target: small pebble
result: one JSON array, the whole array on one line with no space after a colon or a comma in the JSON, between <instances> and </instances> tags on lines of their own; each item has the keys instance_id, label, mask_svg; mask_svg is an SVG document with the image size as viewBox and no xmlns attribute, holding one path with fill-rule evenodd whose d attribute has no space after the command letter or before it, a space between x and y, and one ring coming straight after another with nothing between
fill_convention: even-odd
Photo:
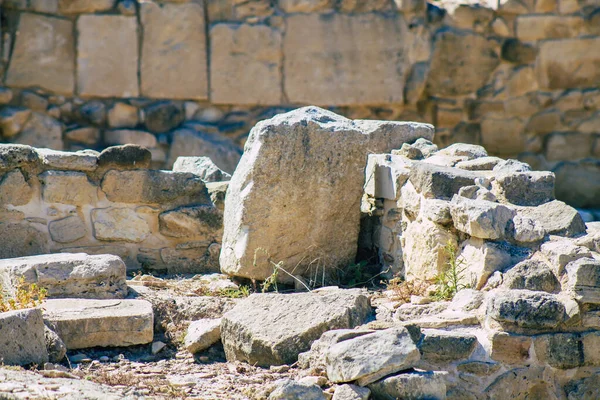
<instances>
[{"instance_id":1,"label":"small pebble","mask_svg":"<svg viewBox=\"0 0 600 400\"><path fill-rule=\"evenodd\" d=\"M99 361L105 363L110 361L110 358L107 356L101 356L99 359Z\"/></svg>"}]
</instances>

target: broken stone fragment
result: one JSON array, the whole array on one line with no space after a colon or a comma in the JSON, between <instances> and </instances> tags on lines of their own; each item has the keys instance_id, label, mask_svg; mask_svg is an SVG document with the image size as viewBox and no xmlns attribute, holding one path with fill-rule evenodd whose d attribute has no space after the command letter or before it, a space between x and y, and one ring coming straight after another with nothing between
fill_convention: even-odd
<instances>
[{"instance_id":1,"label":"broken stone fragment","mask_svg":"<svg viewBox=\"0 0 600 400\"><path fill-rule=\"evenodd\" d=\"M450 204L450 210L456 229L478 238L487 239L499 239L504 237L508 222L515 216L515 211L503 205L483 200L473 200L458 196L454 196Z\"/></svg>"},{"instance_id":2,"label":"broken stone fragment","mask_svg":"<svg viewBox=\"0 0 600 400\"><path fill-rule=\"evenodd\" d=\"M408 371L400 374L390 376L369 385L373 395L377 399L446 399L446 393L445 372L431 371Z\"/></svg>"},{"instance_id":3,"label":"broken stone fragment","mask_svg":"<svg viewBox=\"0 0 600 400\"><path fill-rule=\"evenodd\" d=\"M208 348L218 341L220 340L220 330L221 318L217 319L202 319L194 321L189 325L185 339L184 347L191 353L194 354L199 352Z\"/></svg>"}]
</instances>

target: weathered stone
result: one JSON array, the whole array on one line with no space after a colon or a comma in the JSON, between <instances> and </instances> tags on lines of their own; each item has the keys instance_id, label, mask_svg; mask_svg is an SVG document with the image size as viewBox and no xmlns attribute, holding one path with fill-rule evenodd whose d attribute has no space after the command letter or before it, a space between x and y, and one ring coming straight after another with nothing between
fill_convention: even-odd
<instances>
[{"instance_id":1,"label":"weathered stone","mask_svg":"<svg viewBox=\"0 0 600 400\"><path fill-rule=\"evenodd\" d=\"M85 127L81 128L78 128L66 131L64 135L65 139L72 141L90 145L96 144L100 139L100 132L98 128L92 127Z\"/></svg>"},{"instance_id":2,"label":"weathered stone","mask_svg":"<svg viewBox=\"0 0 600 400\"><path fill-rule=\"evenodd\" d=\"M316 107L305 107L259 123L252 130L242 158L231 180L225 205L223 248L220 259L222 271L232 275L264 279L272 274L272 265L263 258L254 263L257 248L265 249L271 259L281 261L288 268L295 268L298 275L307 274L314 265L312 260L319 259L319 264L330 270L339 267L344 268L354 262L360 223L360 203L364 179L363 172L368 153L385 152L421 137L432 138L431 126L423 124L357 120L353 121ZM318 222L311 216L319 214ZM312 195L306 197L307 189Z\"/></svg>"},{"instance_id":3,"label":"weathered stone","mask_svg":"<svg viewBox=\"0 0 600 400\"><path fill-rule=\"evenodd\" d=\"M175 172L185 172L192 173L201 177L204 182L214 182L227 181L231 179L231 175L223 171L216 166L209 157L178 157L173 165L172 170Z\"/></svg>"},{"instance_id":4,"label":"weathered stone","mask_svg":"<svg viewBox=\"0 0 600 400\"><path fill-rule=\"evenodd\" d=\"M138 111L137 107L121 102L116 102L109 110L107 114L108 122L109 126L113 128L133 128L138 124L139 120L138 115Z\"/></svg>"},{"instance_id":5,"label":"weathered stone","mask_svg":"<svg viewBox=\"0 0 600 400\"><path fill-rule=\"evenodd\" d=\"M44 201L50 203L77 204L75 205L94 204L97 200L97 189L88 179L85 173L77 172L47 171L38 176L42 184L43 188L42 193Z\"/></svg>"},{"instance_id":6,"label":"weathered stone","mask_svg":"<svg viewBox=\"0 0 600 400\"><path fill-rule=\"evenodd\" d=\"M10 204L14 206L26 205L31 199L33 194L33 190L26 180L21 171L17 169L9 172L0 179L0 204L5 205Z\"/></svg>"},{"instance_id":7,"label":"weathered stone","mask_svg":"<svg viewBox=\"0 0 600 400\"><path fill-rule=\"evenodd\" d=\"M531 347L532 341L531 337L527 336L517 336L504 332L494 332L490 338L491 347L490 352L490 357L494 360L502 363L513 364L517 364L525 362L529 357L529 352Z\"/></svg>"},{"instance_id":8,"label":"weathered stone","mask_svg":"<svg viewBox=\"0 0 600 400\"><path fill-rule=\"evenodd\" d=\"M439 31L434 38L434 46L427 85L429 94L444 96L452 96L471 93L483 86L491 73L499 63L499 57L496 53L494 45L484 37L469 32L447 29Z\"/></svg>"},{"instance_id":9,"label":"weathered stone","mask_svg":"<svg viewBox=\"0 0 600 400\"><path fill-rule=\"evenodd\" d=\"M561 276L564 271L564 267L571 262L583 258L590 258L592 255L588 248L576 245L575 243L569 240L555 240L546 242L541 245L541 252L548 260L553 268L554 271L557 276Z\"/></svg>"},{"instance_id":10,"label":"weathered stone","mask_svg":"<svg viewBox=\"0 0 600 400\"><path fill-rule=\"evenodd\" d=\"M419 347L425 361L436 363L442 363L465 359L468 359L475 348L477 344L477 339L475 335L464 333L430 329L423 330L424 337Z\"/></svg>"},{"instance_id":11,"label":"weathered stone","mask_svg":"<svg viewBox=\"0 0 600 400\"><path fill-rule=\"evenodd\" d=\"M136 243L141 242L151 233L150 227L145 219L138 215L134 210L127 208L108 208L106 209L94 209L91 213L92 222L96 239L110 241L124 241Z\"/></svg>"},{"instance_id":12,"label":"weathered stone","mask_svg":"<svg viewBox=\"0 0 600 400\"><path fill-rule=\"evenodd\" d=\"M169 274L200 274L215 273L219 271L218 258L220 247L217 245L216 249L211 245L210 241L202 241L200 242L193 242L189 245L175 248L164 248L160 250L160 256ZM216 255L211 250L216 250Z\"/></svg>"},{"instance_id":13,"label":"weathered stone","mask_svg":"<svg viewBox=\"0 0 600 400\"><path fill-rule=\"evenodd\" d=\"M49 363L60 363L64 358L66 354L67 349L64 343L60 337L51 329L46 325L44 327L44 335L45 339L46 349L48 353Z\"/></svg>"},{"instance_id":14,"label":"weathered stone","mask_svg":"<svg viewBox=\"0 0 600 400\"><path fill-rule=\"evenodd\" d=\"M326 371L326 364L325 355L328 349L332 346L343 341L352 339L364 335L375 332L374 330L360 328L362 329L336 329L324 332L319 339L313 342L309 351L299 354L298 359L298 363L301 368L306 369L321 370Z\"/></svg>"},{"instance_id":15,"label":"weathered stone","mask_svg":"<svg viewBox=\"0 0 600 400\"><path fill-rule=\"evenodd\" d=\"M53 241L60 243L69 243L82 238L87 234L87 230L85 224L79 216L74 215L62 219L49 222L48 227L49 233Z\"/></svg>"},{"instance_id":16,"label":"weathered stone","mask_svg":"<svg viewBox=\"0 0 600 400\"><path fill-rule=\"evenodd\" d=\"M173 133L173 141L170 148L167 165L173 165L177 158L184 156L205 156L210 158L215 165L224 171L231 174L235 170L237 165L240 160L242 152L230 140L190 129L179 129Z\"/></svg>"},{"instance_id":17,"label":"weathered stone","mask_svg":"<svg viewBox=\"0 0 600 400\"><path fill-rule=\"evenodd\" d=\"M566 369L582 366L584 362L583 348L580 335L575 333L552 333L554 334L537 336L534 341L534 347L536 356L540 362L547 364L555 368Z\"/></svg>"},{"instance_id":18,"label":"weathered stone","mask_svg":"<svg viewBox=\"0 0 600 400\"><path fill-rule=\"evenodd\" d=\"M35 149L27 145L13 144L0 144L0 170L8 170L34 164L39 161L38 154Z\"/></svg>"},{"instance_id":19,"label":"weathered stone","mask_svg":"<svg viewBox=\"0 0 600 400\"><path fill-rule=\"evenodd\" d=\"M529 259L517 264L505 273L503 282L506 288L511 289L525 289L535 291L542 291L550 293L555 293L560 291L560 284L548 265L542 261L533 259Z\"/></svg>"},{"instance_id":20,"label":"weathered stone","mask_svg":"<svg viewBox=\"0 0 600 400\"><path fill-rule=\"evenodd\" d=\"M523 15L516 18L516 35L519 40L526 41L535 41L543 39L556 39L576 37L579 33L583 24L582 18L578 16L537 15Z\"/></svg>"},{"instance_id":21,"label":"weathered stone","mask_svg":"<svg viewBox=\"0 0 600 400\"><path fill-rule=\"evenodd\" d=\"M206 186L212 203L222 212L224 211L224 206L226 194L227 189L229 185L229 181L224 182L206 182Z\"/></svg>"},{"instance_id":22,"label":"weathered stone","mask_svg":"<svg viewBox=\"0 0 600 400\"><path fill-rule=\"evenodd\" d=\"M453 221L450 212L450 205L448 201L435 199L423 199L421 202L420 213L419 215L423 218L427 219L437 224L448 224Z\"/></svg>"},{"instance_id":23,"label":"weathered stone","mask_svg":"<svg viewBox=\"0 0 600 400\"><path fill-rule=\"evenodd\" d=\"M473 171L492 170L498 163L502 161L502 159L497 157L491 157L485 156L478 158L474 159L460 162L456 164L456 167L462 169Z\"/></svg>"},{"instance_id":24,"label":"weathered stone","mask_svg":"<svg viewBox=\"0 0 600 400\"><path fill-rule=\"evenodd\" d=\"M456 246L457 240L456 236L443 227L428 220L424 220L410 224L403 234L405 241L403 248L403 253L405 269L405 276L407 280L413 280L417 279L422 280L434 279L446 268L446 264L449 256L445 249L448 243Z\"/></svg>"},{"instance_id":25,"label":"weathered stone","mask_svg":"<svg viewBox=\"0 0 600 400\"><path fill-rule=\"evenodd\" d=\"M537 242L541 240L545 237L545 231L542 225L536 221L530 218L518 214L513 217L514 231L514 239L518 242L522 242L526 243Z\"/></svg>"},{"instance_id":26,"label":"weathered stone","mask_svg":"<svg viewBox=\"0 0 600 400\"><path fill-rule=\"evenodd\" d=\"M455 226L459 231L467 233L475 237L485 239L498 239L504 237L506 228L508 223L516 213L507 207L493 202L481 200L472 200L458 196L454 196L450 204L450 210Z\"/></svg>"},{"instance_id":27,"label":"weathered stone","mask_svg":"<svg viewBox=\"0 0 600 400\"><path fill-rule=\"evenodd\" d=\"M583 353L583 358L585 365L600 366L600 354L598 350L600 349L600 336L599 332L595 331L582 335Z\"/></svg>"},{"instance_id":28,"label":"weathered stone","mask_svg":"<svg viewBox=\"0 0 600 400\"><path fill-rule=\"evenodd\" d=\"M364 190L366 194L376 198L383 198L391 200L397 200L400 195L400 190L408 178L410 173L409 164L406 163L402 157L392 154L369 154L365 171L365 183Z\"/></svg>"},{"instance_id":29,"label":"weathered stone","mask_svg":"<svg viewBox=\"0 0 600 400\"><path fill-rule=\"evenodd\" d=\"M590 150L593 146L594 141L594 137L586 133L574 133L576 132L562 133L557 132L549 134L546 143L546 157L547 161L577 160L585 158L590 155Z\"/></svg>"},{"instance_id":30,"label":"weathered stone","mask_svg":"<svg viewBox=\"0 0 600 400\"><path fill-rule=\"evenodd\" d=\"M446 398L446 386L444 373L427 371L428 372L415 371L412 371L388 377L369 385L374 399L426 399L437 400Z\"/></svg>"},{"instance_id":31,"label":"weathered stone","mask_svg":"<svg viewBox=\"0 0 600 400\"><path fill-rule=\"evenodd\" d=\"M556 194L557 198L575 207L587 208L600 206L600 168L600 161L593 159L586 159L579 163L569 162L559 163L554 170L556 177Z\"/></svg>"},{"instance_id":32,"label":"weathered stone","mask_svg":"<svg viewBox=\"0 0 600 400\"><path fill-rule=\"evenodd\" d=\"M530 165L526 163L513 159L507 159L509 160L504 160L498 163L493 169L494 172L499 173L515 173L528 172L532 170Z\"/></svg>"},{"instance_id":33,"label":"weathered stone","mask_svg":"<svg viewBox=\"0 0 600 400\"><path fill-rule=\"evenodd\" d=\"M22 129L25 124L31 116L31 110L25 108L15 107L4 107L0 112L0 127L3 137L10 138L18 134Z\"/></svg>"},{"instance_id":34,"label":"weathered stone","mask_svg":"<svg viewBox=\"0 0 600 400\"><path fill-rule=\"evenodd\" d=\"M37 149L37 154L38 153L43 166L49 169L62 170L89 171L93 171L96 169L98 162L97 156L88 152L64 152L40 148L42 149Z\"/></svg>"},{"instance_id":35,"label":"weathered stone","mask_svg":"<svg viewBox=\"0 0 600 400\"><path fill-rule=\"evenodd\" d=\"M14 223L9 222L5 223L0 223L0 243L4 243L0 248L0 259L42 254L48 253L48 243L50 239L47 233L41 231L26 223Z\"/></svg>"},{"instance_id":36,"label":"weathered stone","mask_svg":"<svg viewBox=\"0 0 600 400\"><path fill-rule=\"evenodd\" d=\"M211 49L210 66L211 73L210 96L212 102L219 104L240 104L277 105L282 102L282 57L281 46L282 38L280 32L265 25L250 25L216 24L210 30ZM260 75L260 79L255 78Z\"/></svg>"},{"instance_id":37,"label":"weathered stone","mask_svg":"<svg viewBox=\"0 0 600 400\"><path fill-rule=\"evenodd\" d=\"M509 291L496 293L488 302L487 311L487 315L501 324L509 332L518 332L524 330L543 331L552 330L559 326L565 319L565 307L555 296L544 292L537 292L525 290L511 290Z\"/></svg>"},{"instance_id":38,"label":"weathered stone","mask_svg":"<svg viewBox=\"0 0 600 400\"><path fill-rule=\"evenodd\" d=\"M491 242L487 242L481 239L475 238L471 238L462 244L457 259L461 264L464 271L460 280L462 284L469 285L478 290L484 287L488 279L495 271L500 271L511 265L511 257L509 253L499 245Z\"/></svg>"},{"instance_id":39,"label":"weathered stone","mask_svg":"<svg viewBox=\"0 0 600 400\"><path fill-rule=\"evenodd\" d=\"M14 294L18 288L20 277L24 278L26 284L37 284L47 290L49 298L122 298L126 296L127 290L125 279L125 265L119 257L111 255L98 255L92 256L82 253L76 254L60 254L46 255L0 260L0 273L3 289Z\"/></svg>"},{"instance_id":40,"label":"weathered stone","mask_svg":"<svg viewBox=\"0 0 600 400\"><path fill-rule=\"evenodd\" d=\"M4 365L23 365L34 364L41 365L48 360L48 355L45 344L44 331L44 326L41 309L37 308L27 309L0 313L0 335L3 339L0 342L0 357Z\"/></svg>"},{"instance_id":41,"label":"weathered stone","mask_svg":"<svg viewBox=\"0 0 600 400\"><path fill-rule=\"evenodd\" d=\"M151 157L151 152L141 146L130 144L125 145L109 147L103 150L98 156L98 165L106 169L144 169L150 167Z\"/></svg>"},{"instance_id":42,"label":"weathered stone","mask_svg":"<svg viewBox=\"0 0 600 400\"><path fill-rule=\"evenodd\" d=\"M536 206L554 200L554 174L550 172L528 172L506 173L498 174L492 182L492 192L502 201L523 206Z\"/></svg>"},{"instance_id":43,"label":"weathered stone","mask_svg":"<svg viewBox=\"0 0 600 400\"><path fill-rule=\"evenodd\" d=\"M193 354L197 353L208 348L218 341L220 340L220 329L221 319L201 319L191 323L188 328L184 345L189 352Z\"/></svg>"},{"instance_id":44,"label":"weathered stone","mask_svg":"<svg viewBox=\"0 0 600 400\"><path fill-rule=\"evenodd\" d=\"M27 13L21 13L18 30L10 63L6 77L6 84L15 87L25 87L38 86L52 92L67 95L72 95L74 90L75 75L74 64L74 57L73 23L68 20L46 16Z\"/></svg>"},{"instance_id":45,"label":"weathered stone","mask_svg":"<svg viewBox=\"0 0 600 400\"><path fill-rule=\"evenodd\" d=\"M536 64L538 69L538 81L542 89L563 89L583 87L592 87L600 78L600 70L596 67L600 60L600 55L595 50L600 44L600 38L590 37L590 38L555 40L543 41L540 45L539 56Z\"/></svg>"},{"instance_id":46,"label":"weathered stone","mask_svg":"<svg viewBox=\"0 0 600 400\"><path fill-rule=\"evenodd\" d=\"M392 16L386 16L375 14L349 15L339 14L324 15L314 14L299 14L286 17L286 32L283 42L285 79L283 88L291 103L326 105L355 105L391 103L403 103L404 81L397 76L404 76L408 71L409 65L401 38L405 37L407 29L403 18L397 14ZM328 37L327 41L319 40L324 34Z\"/></svg>"},{"instance_id":47,"label":"weathered stone","mask_svg":"<svg viewBox=\"0 0 600 400\"><path fill-rule=\"evenodd\" d=\"M136 19L131 17L115 15L82 15L77 20L78 41L77 66L77 84L78 94L82 96L107 97L138 97L138 79L137 75L138 57L138 40Z\"/></svg>"},{"instance_id":48,"label":"weathered stone","mask_svg":"<svg viewBox=\"0 0 600 400\"><path fill-rule=\"evenodd\" d=\"M222 212L212 205L203 205L199 206L185 206L159 214L159 229L162 234L169 237L186 238L192 238L196 237L217 239L220 235L222 224Z\"/></svg>"},{"instance_id":49,"label":"weathered stone","mask_svg":"<svg viewBox=\"0 0 600 400\"><path fill-rule=\"evenodd\" d=\"M400 155L410 159L418 160L423 159L423 155L421 151L417 148L405 142L399 150L392 150L392 155Z\"/></svg>"},{"instance_id":50,"label":"weathered stone","mask_svg":"<svg viewBox=\"0 0 600 400\"><path fill-rule=\"evenodd\" d=\"M325 400L326 398L320 388L314 384L298 382L290 379L283 379L275 382L275 390L272 391L267 400Z\"/></svg>"},{"instance_id":51,"label":"weathered stone","mask_svg":"<svg viewBox=\"0 0 600 400\"><path fill-rule=\"evenodd\" d=\"M566 385L565 390L567 394L569 400L592 400L596 399L600 397L600 375L595 374L583 379L573 380Z\"/></svg>"},{"instance_id":52,"label":"weathered stone","mask_svg":"<svg viewBox=\"0 0 600 400\"><path fill-rule=\"evenodd\" d=\"M481 146L469 144L461 143L455 143L439 151L438 154L453 156L466 156L470 160L488 156L487 151Z\"/></svg>"},{"instance_id":53,"label":"weathered stone","mask_svg":"<svg viewBox=\"0 0 600 400\"><path fill-rule=\"evenodd\" d=\"M370 389L350 384L344 384L336 387L332 400L368 400L371 393Z\"/></svg>"},{"instance_id":54,"label":"weathered stone","mask_svg":"<svg viewBox=\"0 0 600 400\"><path fill-rule=\"evenodd\" d=\"M33 112L28 120L23 127L22 131L16 139L21 144L48 148L56 150L63 150L63 142L62 137L63 125L53 118L41 113Z\"/></svg>"},{"instance_id":55,"label":"weathered stone","mask_svg":"<svg viewBox=\"0 0 600 400\"><path fill-rule=\"evenodd\" d=\"M387 375L413 367L421 358L420 354L408 331L403 327L398 327L375 332L337 343L328 349L325 356L327 367L327 376L334 383L357 381L358 385L365 386Z\"/></svg>"},{"instance_id":56,"label":"weathered stone","mask_svg":"<svg viewBox=\"0 0 600 400\"><path fill-rule=\"evenodd\" d=\"M140 5L140 18L143 30L142 50L142 56L140 68L141 84L141 95L153 98L194 99L202 100L207 99L207 69L204 9L202 4L193 3L179 4L159 4L151 2L145 2Z\"/></svg>"},{"instance_id":57,"label":"weathered stone","mask_svg":"<svg viewBox=\"0 0 600 400\"><path fill-rule=\"evenodd\" d=\"M44 301L45 319L56 325L56 331L69 350L94 347L120 347L150 343L153 338L153 312L151 303L144 300L101 300L79 299L59 299Z\"/></svg>"},{"instance_id":58,"label":"weathered stone","mask_svg":"<svg viewBox=\"0 0 600 400\"><path fill-rule=\"evenodd\" d=\"M545 368L541 367L528 367L524 368L519 368L508 371L498 377L487 387L483 393L487 398L494 399L526 399L530 398L549 399L557 399L556 394L560 393L560 389L553 383L552 377L547 374Z\"/></svg>"},{"instance_id":59,"label":"weathered stone","mask_svg":"<svg viewBox=\"0 0 600 400\"><path fill-rule=\"evenodd\" d=\"M91 13L101 11L105 11L110 10L114 5L116 0L58 0L58 7L60 12L66 14Z\"/></svg>"},{"instance_id":60,"label":"weathered stone","mask_svg":"<svg viewBox=\"0 0 600 400\"><path fill-rule=\"evenodd\" d=\"M333 0L278 0L278 5L284 12L289 13L294 13L298 12L307 13L315 12L323 10L327 10L333 6Z\"/></svg>"},{"instance_id":61,"label":"weathered stone","mask_svg":"<svg viewBox=\"0 0 600 400\"><path fill-rule=\"evenodd\" d=\"M522 216L529 218L539 223L548 234L571 237L585 232L585 224L576 209L558 200L554 200L535 207L521 207L517 208L517 213Z\"/></svg>"},{"instance_id":62,"label":"weathered stone","mask_svg":"<svg viewBox=\"0 0 600 400\"><path fill-rule=\"evenodd\" d=\"M326 330L354 327L363 323L370 313L369 299L359 290L326 290L321 292L290 294L254 294L238 303L236 307L224 315L221 326L221 337L228 360L241 360L261 366L288 364L296 361L300 352L308 350L312 341L317 340Z\"/></svg>"},{"instance_id":63,"label":"weathered stone","mask_svg":"<svg viewBox=\"0 0 600 400\"><path fill-rule=\"evenodd\" d=\"M427 198L445 199L450 200L454 194L457 194L461 187L466 186L473 185L475 181L480 175L474 172L434 165L423 162L416 162L411 166L410 180L417 191Z\"/></svg>"},{"instance_id":64,"label":"weathered stone","mask_svg":"<svg viewBox=\"0 0 600 400\"><path fill-rule=\"evenodd\" d=\"M438 151L438 146L434 144L429 140L424 138L420 138L415 141L412 145L421 151L424 157L429 157L433 155L434 153Z\"/></svg>"},{"instance_id":65,"label":"weathered stone","mask_svg":"<svg viewBox=\"0 0 600 400\"><path fill-rule=\"evenodd\" d=\"M524 122L520 119L515 117L506 119L492 118L484 118L481 122L481 142L490 152L498 155L511 156L524 150L525 144L523 134Z\"/></svg>"},{"instance_id":66,"label":"weathered stone","mask_svg":"<svg viewBox=\"0 0 600 400\"><path fill-rule=\"evenodd\" d=\"M185 114L183 108L179 105L169 101L163 101L154 103L144 108L145 122L146 127L151 131L155 133L164 133L180 125L185 120Z\"/></svg>"},{"instance_id":67,"label":"weathered stone","mask_svg":"<svg viewBox=\"0 0 600 400\"><path fill-rule=\"evenodd\" d=\"M45 97L41 96L34 92L27 90L22 92L21 93L21 104L25 107L33 111L44 112L47 110L49 102Z\"/></svg>"},{"instance_id":68,"label":"weathered stone","mask_svg":"<svg viewBox=\"0 0 600 400\"><path fill-rule=\"evenodd\" d=\"M589 303L600 304L600 261L592 258L581 258L567 264L565 268L567 273L568 280L566 286L567 289L573 292L579 302L584 303Z\"/></svg>"},{"instance_id":69,"label":"weathered stone","mask_svg":"<svg viewBox=\"0 0 600 400\"><path fill-rule=\"evenodd\" d=\"M199 177L190 173L150 170L140 170L122 171L110 170L103 178L101 187L108 199L114 202L163 204L168 202L183 201L187 204L191 203L202 204L211 204L205 185Z\"/></svg>"},{"instance_id":70,"label":"weathered stone","mask_svg":"<svg viewBox=\"0 0 600 400\"><path fill-rule=\"evenodd\" d=\"M104 140L107 145L117 145L134 144L148 148L153 148L157 146L157 141L155 136L148 132L137 130L130 130L122 129L120 130L112 130L104 132Z\"/></svg>"}]
</instances>

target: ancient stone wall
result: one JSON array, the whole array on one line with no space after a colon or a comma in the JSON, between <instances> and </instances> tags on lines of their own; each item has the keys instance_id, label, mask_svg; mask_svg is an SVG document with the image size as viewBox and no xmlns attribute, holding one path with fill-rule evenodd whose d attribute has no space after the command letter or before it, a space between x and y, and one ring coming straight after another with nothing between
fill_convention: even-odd
<instances>
[{"instance_id":1,"label":"ancient stone wall","mask_svg":"<svg viewBox=\"0 0 600 400\"><path fill-rule=\"evenodd\" d=\"M237 163L248 132L256 122L297 106L313 104L330 108L346 117L430 122L437 127L437 144L464 142L484 145L492 155L519 156L536 168L556 171L558 198L580 207L600 207L600 139L600 7L596 0L505 0L465 5L447 1L427 3L422 0L180 0L176 1L96 0L5 0L2 5L2 78L0 120L1 140L61 150L102 149L113 144L136 143L151 149L155 167L170 167L179 155L209 155L219 167L231 173Z\"/></svg>"},{"instance_id":2,"label":"ancient stone wall","mask_svg":"<svg viewBox=\"0 0 600 400\"><path fill-rule=\"evenodd\" d=\"M204 183L199 175L188 172L149 170L150 152L134 145L111 147L99 153L90 150L70 153L19 145L0 145L0 259L58 252L119 255L130 269L145 268L149 270L177 273L217 272L222 232L222 210L213 203L220 204L218 198L224 196L224 190L219 183Z\"/></svg>"}]
</instances>

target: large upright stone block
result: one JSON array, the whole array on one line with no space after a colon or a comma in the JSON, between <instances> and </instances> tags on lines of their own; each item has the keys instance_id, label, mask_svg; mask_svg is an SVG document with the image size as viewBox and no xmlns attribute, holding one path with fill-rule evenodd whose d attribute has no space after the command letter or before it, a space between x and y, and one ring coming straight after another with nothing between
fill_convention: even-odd
<instances>
[{"instance_id":1,"label":"large upright stone block","mask_svg":"<svg viewBox=\"0 0 600 400\"><path fill-rule=\"evenodd\" d=\"M285 57L284 64L285 76L284 89L290 102L326 105L349 105L403 103L404 77L408 72L410 65L405 50L405 36L407 29L404 20L398 15L392 17L373 14L353 15L334 14L330 15L306 14L299 14L286 17L287 24L283 47Z\"/></svg>"},{"instance_id":2,"label":"large upright stone block","mask_svg":"<svg viewBox=\"0 0 600 400\"><path fill-rule=\"evenodd\" d=\"M131 17L112 15L82 15L77 22L77 29L79 33L77 61L77 82L78 94L82 96L111 97L138 97L138 40L136 19Z\"/></svg>"},{"instance_id":3,"label":"large upright stone block","mask_svg":"<svg viewBox=\"0 0 600 400\"><path fill-rule=\"evenodd\" d=\"M282 100L281 81L282 81L281 70L282 57L281 48L281 33L265 25L250 25L218 24L210 30L211 46L211 101L216 103L231 104L280 104Z\"/></svg>"},{"instance_id":4,"label":"large upright stone block","mask_svg":"<svg viewBox=\"0 0 600 400\"><path fill-rule=\"evenodd\" d=\"M153 2L142 2L140 6L140 16L143 29L143 40L141 66L141 94L148 97L159 98L194 99L202 100L207 99L207 72L205 22L203 6L195 3L179 4L166 4L160 5Z\"/></svg>"},{"instance_id":5,"label":"large upright stone block","mask_svg":"<svg viewBox=\"0 0 600 400\"><path fill-rule=\"evenodd\" d=\"M539 85L541 89L561 89L591 87L596 86L600 80L600 51L600 37L589 37L591 38L556 40L543 41L540 45L538 59L536 65Z\"/></svg>"},{"instance_id":6,"label":"large upright stone block","mask_svg":"<svg viewBox=\"0 0 600 400\"><path fill-rule=\"evenodd\" d=\"M273 267L263 254L268 253L274 262L282 261L287 268L299 276L317 267L331 271L348 266L353 262L356 254L360 215L360 202L363 191L365 165L369 153L388 152L420 137L432 139L433 127L425 124L379 121L350 120L317 107L305 107L258 123L251 131L244 154L231 180L225 206L223 248L220 259L222 271L228 274L263 280L272 274Z\"/></svg>"},{"instance_id":7,"label":"large upright stone block","mask_svg":"<svg viewBox=\"0 0 600 400\"><path fill-rule=\"evenodd\" d=\"M6 78L6 84L10 86L21 87L38 86L53 92L65 95L71 95L74 90L74 58L73 23L68 20L33 14L23 13L21 15L12 56Z\"/></svg>"}]
</instances>

